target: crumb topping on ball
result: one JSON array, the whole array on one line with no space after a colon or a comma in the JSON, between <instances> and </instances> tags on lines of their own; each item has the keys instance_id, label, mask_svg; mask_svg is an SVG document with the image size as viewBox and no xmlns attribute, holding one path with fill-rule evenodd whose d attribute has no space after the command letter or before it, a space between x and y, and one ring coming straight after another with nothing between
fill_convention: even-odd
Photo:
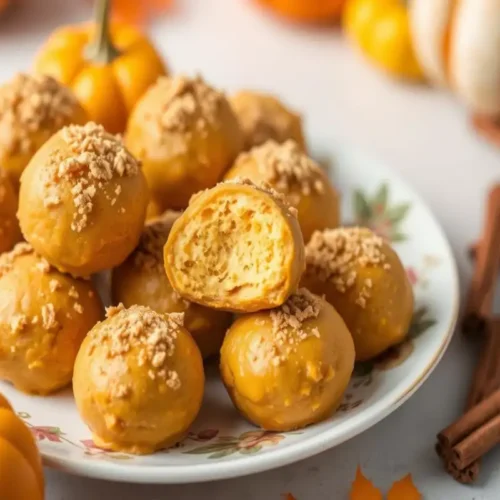
<instances>
[{"instance_id":1,"label":"crumb topping on ball","mask_svg":"<svg viewBox=\"0 0 500 500\"><path fill-rule=\"evenodd\" d=\"M104 349L106 357L110 359L125 355L134 347L139 347L138 360L138 365L143 366L147 363L149 364L148 375L152 380L159 379L164 380L167 386L175 391L181 388L181 381L177 372L169 369L169 359L175 354L175 343L178 335L179 329L183 324L184 317L183 313L160 314L144 306L133 306L127 309L121 304L106 309L107 318L115 318L113 322L101 323L101 328L95 329L90 332L90 355L96 347ZM131 388L123 387L117 390L127 395Z\"/></svg>"},{"instance_id":2,"label":"crumb topping on ball","mask_svg":"<svg viewBox=\"0 0 500 500\"><path fill-rule=\"evenodd\" d=\"M319 165L302 152L297 143L291 139L282 144L270 140L262 145L254 148L247 153L242 153L242 159L253 157L257 164L260 174L280 192L288 194L297 191L306 196L312 193L323 194L325 190L321 169Z\"/></svg>"},{"instance_id":3,"label":"crumb topping on ball","mask_svg":"<svg viewBox=\"0 0 500 500\"><path fill-rule=\"evenodd\" d=\"M17 244L11 251L0 255L0 279L14 269L16 259L22 256L30 254L35 254L37 262L33 266L40 273L47 274L54 271L59 274L50 264L45 258L35 253L33 248L29 243L22 242ZM49 331L59 328L59 324L55 319L55 308L53 303L47 303L41 307L41 321L44 328ZM11 322L11 329L14 334L22 331L28 324L37 325L40 319L37 315L30 317L23 315L14 315ZM83 314L84 310L82 304L77 301L79 294L74 286L69 289L68 295L74 299L73 308L78 314ZM55 293L63 288L62 284L57 278L51 278L48 284L50 293ZM72 315L68 311L66 315L68 319L72 319ZM89 291L89 296L93 297L93 292Z\"/></svg>"},{"instance_id":4,"label":"crumb topping on ball","mask_svg":"<svg viewBox=\"0 0 500 500\"><path fill-rule=\"evenodd\" d=\"M15 245L13 249L9 252L4 253L0 255L0 278L11 271L17 258L23 255L29 254L35 252L29 243L22 242Z\"/></svg>"},{"instance_id":5,"label":"crumb topping on ball","mask_svg":"<svg viewBox=\"0 0 500 500\"><path fill-rule=\"evenodd\" d=\"M316 328L306 332L303 327L305 321L312 319L317 318L320 312L321 306L319 298L304 288L300 288L297 292L290 296L282 306L270 311L270 315L272 323L272 332L275 347L271 361L276 366L286 359L286 356L295 349L300 342L312 336L319 337L319 330Z\"/></svg>"},{"instance_id":6,"label":"crumb topping on ball","mask_svg":"<svg viewBox=\"0 0 500 500\"><path fill-rule=\"evenodd\" d=\"M41 309L42 323L43 328L49 331L57 329L59 327L59 323L56 319L56 313L55 308L53 303L48 303L43 305Z\"/></svg>"},{"instance_id":7,"label":"crumb topping on ball","mask_svg":"<svg viewBox=\"0 0 500 500\"><path fill-rule=\"evenodd\" d=\"M238 115L241 125L244 130L250 145L255 144L262 144L270 137L274 137L281 142L290 136L294 124L299 118L296 114L291 111L286 109L276 98L270 95L261 95L247 91L243 91L233 96L230 100L232 105Z\"/></svg>"},{"instance_id":8,"label":"crumb topping on ball","mask_svg":"<svg viewBox=\"0 0 500 500\"><path fill-rule=\"evenodd\" d=\"M167 212L165 215L153 220L146 225L141 235L139 243L133 255L133 262L135 267L139 269L150 270L160 267L163 273L163 249L174 221L178 215L176 212Z\"/></svg>"},{"instance_id":9,"label":"crumb topping on ball","mask_svg":"<svg viewBox=\"0 0 500 500\"><path fill-rule=\"evenodd\" d=\"M63 180L70 182L72 186L71 192L76 210L71 226L73 231L80 232L88 226L88 215L92 212L94 205L93 201L98 191L103 189L104 185L114 179L124 177L130 177L140 174L140 163L126 149L120 139L106 132L101 125L90 122L83 126L73 125L63 128L61 132L62 137L67 144L71 153L55 150L48 159L53 169L53 174L47 185L47 194L43 203L48 207L59 205L62 201L57 189L58 184ZM107 196L111 206L115 205L122 188L118 185L112 195Z\"/></svg>"},{"instance_id":10,"label":"crumb topping on ball","mask_svg":"<svg viewBox=\"0 0 500 500\"><path fill-rule=\"evenodd\" d=\"M177 132L182 133L191 131L195 129L202 131L209 125L217 123L220 105L224 98L223 93L208 86L200 76L193 79L184 76L170 77L160 77L155 85L160 101L155 101L155 108L145 115L146 119L156 121L160 138L166 132Z\"/></svg>"},{"instance_id":11,"label":"crumb topping on ball","mask_svg":"<svg viewBox=\"0 0 500 500\"><path fill-rule=\"evenodd\" d=\"M235 177L237 178L226 180L218 184L226 184L245 185L253 187L268 194L286 208L289 214L297 219L298 213L296 208L290 205L289 201L285 195L277 191L270 185L266 182L261 182L257 184L251 180L247 178ZM190 202L196 197L199 193L197 193L191 198Z\"/></svg>"},{"instance_id":12,"label":"crumb topping on ball","mask_svg":"<svg viewBox=\"0 0 500 500\"><path fill-rule=\"evenodd\" d=\"M306 273L312 273L323 282L332 282L339 293L344 293L355 285L358 266L366 267L373 266L379 266L386 270L390 269L390 265L382 251L383 239L366 228L353 227L345 228L330 229L315 232L306 247ZM373 285L371 279L367 278L363 282L356 301L359 306L365 308L367 299L370 298Z\"/></svg>"},{"instance_id":13,"label":"crumb topping on ball","mask_svg":"<svg viewBox=\"0 0 500 500\"><path fill-rule=\"evenodd\" d=\"M45 75L37 75L17 74L12 80L0 89L0 125L1 137L0 148L10 154L18 152L25 153L30 151L33 147L32 134L45 127L54 130L59 128L71 118L78 103L72 92L53 78Z\"/></svg>"}]
</instances>

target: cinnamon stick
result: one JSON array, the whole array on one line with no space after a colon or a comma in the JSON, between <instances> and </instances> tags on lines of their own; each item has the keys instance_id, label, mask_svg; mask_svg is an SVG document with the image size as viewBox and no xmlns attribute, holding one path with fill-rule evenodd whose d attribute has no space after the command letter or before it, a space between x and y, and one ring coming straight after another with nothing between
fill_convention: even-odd
<instances>
[{"instance_id":1,"label":"cinnamon stick","mask_svg":"<svg viewBox=\"0 0 500 500\"><path fill-rule=\"evenodd\" d=\"M467 410L471 408L500 387L500 319L496 318L489 321L481 351L467 400L466 406Z\"/></svg>"},{"instance_id":2,"label":"cinnamon stick","mask_svg":"<svg viewBox=\"0 0 500 500\"><path fill-rule=\"evenodd\" d=\"M473 407L454 423L439 433L438 438L439 443L444 447L450 447L454 448L461 442L472 435L483 426L500 414L500 390L496 390L484 400Z\"/></svg>"},{"instance_id":3,"label":"cinnamon stick","mask_svg":"<svg viewBox=\"0 0 500 500\"><path fill-rule=\"evenodd\" d=\"M472 118L472 123L477 132L482 136L489 142L495 146L500 147L500 119L498 118L496 119L488 116L475 114Z\"/></svg>"},{"instance_id":4,"label":"cinnamon stick","mask_svg":"<svg viewBox=\"0 0 500 500\"><path fill-rule=\"evenodd\" d=\"M500 319L496 318L489 321L487 331L467 401L466 408L469 410L500 387ZM437 438L436 451L443 461L446 469L456 480L462 483L469 484L477 478L480 468L479 460L476 459L460 470L454 460L452 447L460 442L468 434L470 427L475 422L464 421L463 417L438 434Z\"/></svg>"},{"instance_id":5,"label":"cinnamon stick","mask_svg":"<svg viewBox=\"0 0 500 500\"><path fill-rule=\"evenodd\" d=\"M453 448L453 455L451 463L460 471L475 461L490 450L500 442L500 414L481 426Z\"/></svg>"},{"instance_id":6,"label":"cinnamon stick","mask_svg":"<svg viewBox=\"0 0 500 500\"><path fill-rule=\"evenodd\" d=\"M481 240L481 245L478 247L473 276L469 292L463 323L463 329L465 333L485 332L487 318L491 316L493 304L493 290L500 266L500 184L496 184L489 192L487 203L486 219Z\"/></svg>"}]
</instances>

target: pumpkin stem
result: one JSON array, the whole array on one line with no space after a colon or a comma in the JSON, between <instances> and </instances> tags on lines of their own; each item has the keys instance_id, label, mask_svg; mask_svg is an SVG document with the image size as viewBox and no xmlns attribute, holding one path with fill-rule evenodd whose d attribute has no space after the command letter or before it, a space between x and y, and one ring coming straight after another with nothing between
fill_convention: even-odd
<instances>
[{"instance_id":1,"label":"pumpkin stem","mask_svg":"<svg viewBox=\"0 0 500 500\"><path fill-rule=\"evenodd\" d=\"M117 48L112 44L109 27L109 0L95 0L95 17L96 31L93 39L86 48L85 55L90 61L106 64L110 63L113 60L120 54Z\"/></svg>"}]
</instances>

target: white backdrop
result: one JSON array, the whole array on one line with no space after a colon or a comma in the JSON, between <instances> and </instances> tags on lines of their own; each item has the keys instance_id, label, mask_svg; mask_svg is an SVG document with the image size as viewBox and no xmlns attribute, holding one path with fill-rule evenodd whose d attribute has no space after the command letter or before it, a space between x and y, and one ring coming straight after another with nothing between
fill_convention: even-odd
<instances>
[{"instance_id":1,"label":"white backdrop","mask_svg":"<svg viewBox=\"0 0 500 500\"><path fill-rule=\"evenodd\" d=\"M305 113L309 143L318 151L327 140L343 141L377 156L402 174L424 197L444 227L457 257L463 287L470 275L470 267L465 256L465 247L479 234L485 190L500 175L500 152L485 144L470 130L467 114L450 95L437 90L394 83L364 63L337 30L329 28L301 28L282 23L250 5L250 0L175 0L176 7L152 28L152 36L166 55L171 69L176 72L201 72L209 82L232 91L242 87L259 88L279 93L289 104ZM283 493L290 491L300 500L341 500L346 498L357 464L381 487L387 488L392 481L410 471L426 499L497 500L500 486L500 450L485 459L479 485L472 487L457 486L442 470L433 450L434 434L457 415L463 403L474 360L472 347L457 333L442 362L421 389L401 408L372 429L339 447L297 464L258 475L215 483L183 486L159 486L127 485L74 477L46 469L48 500L161 499L278 500ZM15 71L28 69L35 52L50 31L60 24L83 20L90 15L89 3L84 0L10 0L18 6L0 19L0 80L8 79Z\"/></svg>"}]
</instances>

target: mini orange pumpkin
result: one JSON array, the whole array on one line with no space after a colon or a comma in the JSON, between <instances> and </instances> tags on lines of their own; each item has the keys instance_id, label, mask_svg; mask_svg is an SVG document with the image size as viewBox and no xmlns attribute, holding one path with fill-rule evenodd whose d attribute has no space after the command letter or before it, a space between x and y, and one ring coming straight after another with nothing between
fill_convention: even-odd
<instances>
[{"instance_id":1,"label":"mini orange pumpkin","mask_svg":"<svg viewBox=\"0 0 500 500\"><path fill-rule=\"evenodd\" d=\"M31 433L14 411L4 396L0 394L0 488L2 500L44 500L44 482L41 462L37 447Z\"/></svg>"},{"instance_id":2,"label":"mini orange pumpkin","mask_svg":"<svg viewBox=\"0 0 500 500\"><path fill-rule=\"evenodd\" d=\"M96 25L66 26L55 31L42 48L35 62L35 72L48 74L71 88L92 121L102 124L109 133L123 133L131 109L149 86L155 82L158 76L166 74L166 69L159 55L149 40L141 33L131 26L120 24L108 25L109 0L98 0L96 4Z\"/></svg>"},{"instance_id":3,"label":"mini orange pumpkin","mask_svg":"<svg viewBox=\"0 0 500 500\"><path fill-rule=\"evenodd\" d=\"M313 22L325 22L337 19L340 17L345 0L256 0L260 3L279 14L296 21Z\"/></svg>"}]
</instances>

